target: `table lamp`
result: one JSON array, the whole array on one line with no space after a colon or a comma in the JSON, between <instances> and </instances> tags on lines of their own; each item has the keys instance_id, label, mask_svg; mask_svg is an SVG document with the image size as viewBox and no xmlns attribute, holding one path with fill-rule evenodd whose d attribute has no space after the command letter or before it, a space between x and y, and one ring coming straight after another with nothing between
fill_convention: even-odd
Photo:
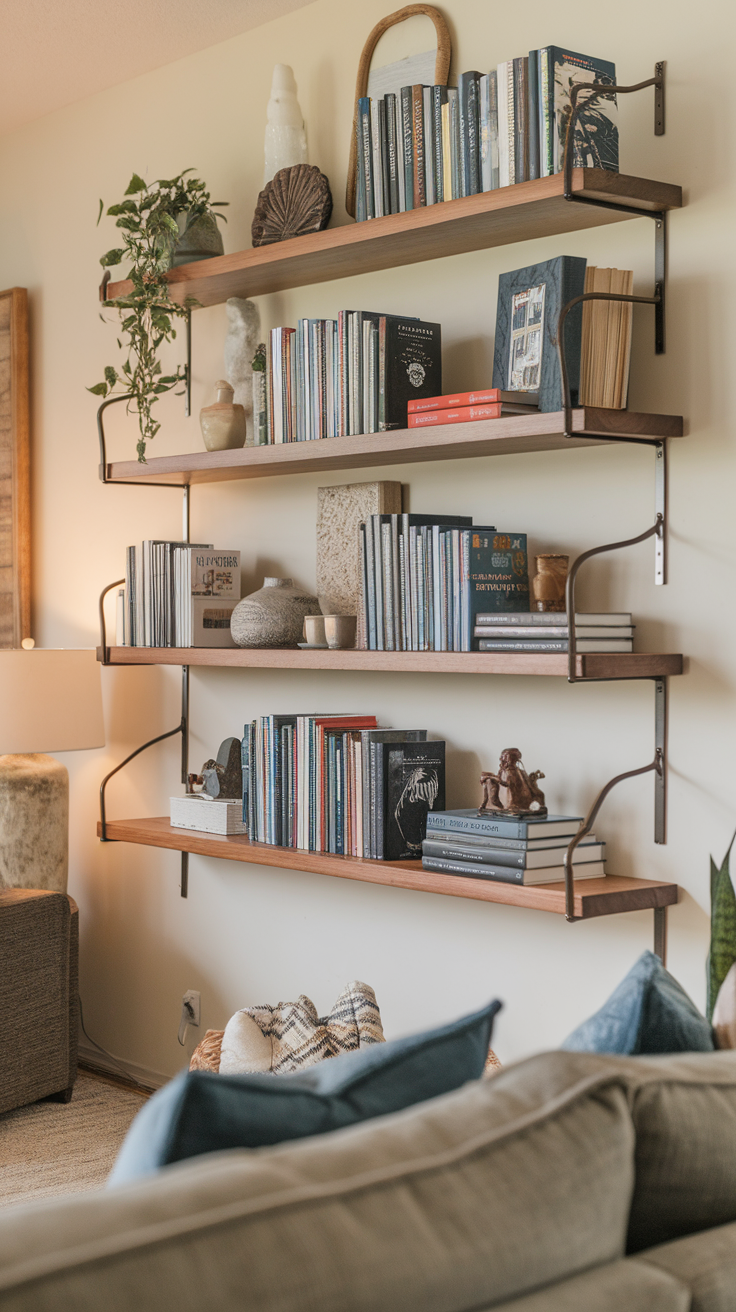
<instances>
[{"instance_id":1,"label":"table lamp","mask_svg":"<svg viewBox=\"0 0 736 1312\"><path fill-rule=\"evenodd\" d=\"M0 887L23 887L66 892L68 867L68 773L65 767L46 753L104 747L100 672L93 650L0 650Z\"/></svg>"}]
</instances>

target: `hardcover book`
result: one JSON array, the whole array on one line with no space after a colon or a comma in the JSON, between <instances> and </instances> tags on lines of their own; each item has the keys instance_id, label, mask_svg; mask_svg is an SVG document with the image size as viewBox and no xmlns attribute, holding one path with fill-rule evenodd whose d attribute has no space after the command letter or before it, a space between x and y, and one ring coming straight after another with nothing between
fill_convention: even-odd
<instances>
[{"instance_id":1,"label":"hardcover book","mask_svg":"<svg viewBox=\"0 0 736 1312\"><path fill-rule=\"evenodd\" d=\"M469 576L470 580L470 617L471 632L477 622L477 614L484 612L529 612L529 588L526 534L493 533L474 530L470 536ZM478 639L473 640L477 650Z\"/></svg>"},{"instance_id":2,"label":"hardcover book","mask_svg":"<svg viewBox=\"0 0 736 1312\"><path fill-rule=\"evenodd\" d=\"M579 816L550 815L539 818L530 817L522 819L489 814L479 815L476 808L444 810L437 808L427 816L427 836L439 832L483 835L522 839L545 836L550 837L573 836L577 831L583 817Z\"/></svg>"},{"instance_id":3,"label":"hardcover book","mask_svg":"<svg viewBox=\"0 0 736 1312\"><path fill-rule=\"evenodd\" d=\"M384 858L388 860L421 859L423 841L426 835L427 817L433 810L443 808L445 795L445 741L428 741L387 745L384 760L387 756L386 782Z\"/></svg>"},{"instance_id":4,"label":"hardcover book","mask_svg":"<svg viewBox=\"0 0 736 1312\"><path fill-rule=\"evenodd\" d=\"M562 386L556 343L559 317L563 306L584 292L586 260L579 257L559 256L551 260L501 275L499 279L493 377L493 385L505 392L538 394L539 409L543 412L554 412L562 409ZM567 316L564 327L567 370L572 404L577 406L580 378L582 327L582 305L578 305Z\"/></svg>"},{"instance_id":5,"label":"hardcover book","mask_svg":"<svg viewBox=\"0 0 736 1312\"><path fill-rule=\"evenodd\" d=\"M615 64L571 51L563 47L551 46L540 50L542 99L540 114L546 146L546 158L543 162L543 176L562 171L566 136L571 106L570 89L577 82L615 85L616 78ZM578 102L581 106L575 127L573 167L587 167L619 172L619 154L618 108L615 96L598 99L588 106L583 95Z\"/></svg>"},{"instance_id":6,"label":"hardcover book","mask_svg":"<svg viewBox=\"0 0 736 1312\"><path fill-rule=\"evenodd\" d=\"M442 391L441 337L441 325L393 315L383 315L379 320L379 431L407 428L408 401L436 395Z\"/></svg>"}]
</instances>

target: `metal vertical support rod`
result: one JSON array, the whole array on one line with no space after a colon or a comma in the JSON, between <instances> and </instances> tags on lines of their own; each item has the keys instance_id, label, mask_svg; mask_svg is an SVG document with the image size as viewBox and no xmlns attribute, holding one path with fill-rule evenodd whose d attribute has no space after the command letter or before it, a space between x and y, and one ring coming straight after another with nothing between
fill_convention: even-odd
<instances>
[{"instance_id":1,"label":"metal vertical support rod","mask_svg":"<svg viewBox=\"0 0 736 1312\"><path fill-rule=\"evenodd\" d=\"M191 391L192 369L192 351L191 328L191 310L187 310L186 319L186 354L185 377L185 416L190 418L191 412Z\"/></svg>"},{"instance_id":2,"label":"metal vertical support rod","mask_svg":"<svg viewBox=\"0 0 736 1312\"><path fill-rule=\"evenodd\" d=\"M667 950L667 915L668 907L654 907L654 937L653 948L654 954L660 958L663 966L666 966Z\"/></svg>"},{"instance_id":3,"label":"metal vertical support rod","mask_svg":"<svg viewBox=\"0 0 736 1312\"><path fill-rule=\"evenodd\" d=\"M667 252L667 212L663 210L655 216L655 284L654 295L656 299L655 312L655 354L664 354L666 347L665 336L665 296Z\"/></svg>"},{"instance_id":4,"label":"metal vertical support rod","mask_svg":"<svg viewBox=\"0 0 736 1312\"><path fill-rule=\"evenodd\" d=\"M182 717L181 774L182 782L186 787L189 773L189 716L190 694L190 668L185 664L182 668ZM185 484L183 490L183 521L182 526L183 540L188 543L190 539L190 484ZM180 896L185 899L188 895L188 878L189 852L181 852L181 863ZM188 336L188 357L190 354L190 340ZM188 331L190 327L191 315L188 315Z\"/></svg>"},{"instance_id":5,"label":"metal vertical support rod","mask_svg":"<svg viewBox=\"0 0 736 1312\"><path fill-rule=\"evenodd\" d=\"M658 844L666 844L667 773L667 721L668 699L668 680L663 677L654 680L655 692L655 754L661 760L661 770L656 774L655 783L654 840Z\"/></svg>"},{"instance_id":6,"label":"metal vertical support rod","mask_svg":"<svg viewBox=\"0 0 736 1312\"><path fill-rule=\"evenodd\" d=\"M667 444L665 440L657 443L655 449L655 519L661 517L659 532L655 535L655 585L663 585L667 584L667 501L668 479Z\"/></svg>"},{"instance_id":7,"label":"metal vertical support rod","mask_svg":"<svg viewBox=\"0 0 736 1312\"><path fill-rule=\"evenodd\" d=\"M180 894L182 898L188 898L188 876L189 852L182 852L181 855Z\"/></svg>"}]
</instances>

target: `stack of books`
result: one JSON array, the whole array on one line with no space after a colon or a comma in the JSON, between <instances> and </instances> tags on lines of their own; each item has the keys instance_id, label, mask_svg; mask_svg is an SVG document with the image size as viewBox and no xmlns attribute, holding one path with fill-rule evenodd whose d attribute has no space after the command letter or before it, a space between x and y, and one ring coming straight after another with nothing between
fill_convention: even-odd
<instances>
[{"instance_id":1,"label":"stack of books","mask_svg":"<svg viewBox=\"0 0 736 1312\"><path fill-rule=\"evenodd\" d=\"M474 526L468 517L412 514L373 515L359 527L362 583L359 628L360 641L368 650L471 652L477 613L497 605L499 616L529 605L529 594L526 534L499 533L493 526Z\"/></svg>"},{"instance_id":2,"label":"stack of books","mask_svg":"<svg viewBox=\"0 0 736 1312\"><path fill-rule=\"evenodd\" d=\"M230 618L241 594L239 551L216 549L210 544L188 544L181 542L148 540L126 549L126 579L119 637L121 645L144 647L235 647L230 632Z\"/></svg>"},{"instance_id":3,"label":"stack of books","mask_svg":"<svg viewBox=\"0 0 736 1312\"><path fill-rule=\"evenodd\" d=\"M566 127L570 110L570 87L575 82L615 83L615 65L552 45L501 63L486 74L473 69L459 75L458 87L407 85L378 99L360 98L356 118L356 221L361 221L454 199L554 174L562 170ZM582 107L575 131L573 165L618 171L617 105L613 96Z\"/></svg>"},{"instance_id":4,"label":"stack of books","mask_svg":"<svg viewBox=\"0 0 736 1312\"><path fill-rule=\"evenodd\" d=\"M451 394L420 399L411 399L408 403L408 428L414 428L499 418L501 414L501 390L492 388L479 391Z\"/></svg>"},{"instance_id":5,"label":"stack of books","mask_svg":"<svg viewBox=\"0 0 736 1312\"><path fill-rule=\"evenodd\" d=\"M254 430L268 445L406 428L408 399L430 396L441 390L441 326L414 318L370 312L341 310L336 320L300 319L296 328L278 327L270 331L265 376L259 372L254 389Z\"/></svg>"},{"instance_id":6,"label":"stack of books","mask_svg":"<svg viewBox=\"0 0 736 1312\"><path fill-rule=\"evenodd\" d=\"M496 814L479 815L475 809L434 812L427 817L427 835L423 844L422 866L428 871L532 886L564 880L565 851L581 822L581 817L559 816L520 819ZM604 846L591 834L584 838L573 853L573 873L576 880L604 877Z\"/></svg>"},{"instance_id":7,"label":"stack of books","mask_svg":"<svg viewBox=\"0 0 736 1312\"><path fill-rule=\"evenodd\" d=\"M569 633L566 614L562 612L520 612L515 615L479 612L476 616L474 634L478 651L567 652ZM575 620L576 649L581 653L624 653L633 651L634 628L631 613L576 613Z\"/></svg>"},{"instance_id":8,"label":"stack of books","mask_svg":"<svg viewBox=\"0 0 736 1312\"><path fill-rule=\"evenodd\" d=\"M427 730L378 729L374 715L265 715L244 726L242 745L243 781L243 821L251 841L297 849L370 859L420 859L428 812L445 805L445 742L427 740Z\"/></svg>"}]
</instances>

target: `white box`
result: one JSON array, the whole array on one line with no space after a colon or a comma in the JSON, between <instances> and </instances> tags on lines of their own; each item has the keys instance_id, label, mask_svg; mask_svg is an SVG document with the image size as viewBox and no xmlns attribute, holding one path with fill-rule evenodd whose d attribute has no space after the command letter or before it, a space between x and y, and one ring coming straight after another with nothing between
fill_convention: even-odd
<instances>
[{"instance_id":1,"label":"white box","mask_svg":"<svg viewBox=\"0 0 736 1312\"><path fill-rule=\"evenodd\" d=\"M239 799L215 800L196 795L170 798L170 818L172 827L176 827L223 835L242 834L247 833L247 828L242 819L242 803Z\"/></svg>"}]
</instances>

